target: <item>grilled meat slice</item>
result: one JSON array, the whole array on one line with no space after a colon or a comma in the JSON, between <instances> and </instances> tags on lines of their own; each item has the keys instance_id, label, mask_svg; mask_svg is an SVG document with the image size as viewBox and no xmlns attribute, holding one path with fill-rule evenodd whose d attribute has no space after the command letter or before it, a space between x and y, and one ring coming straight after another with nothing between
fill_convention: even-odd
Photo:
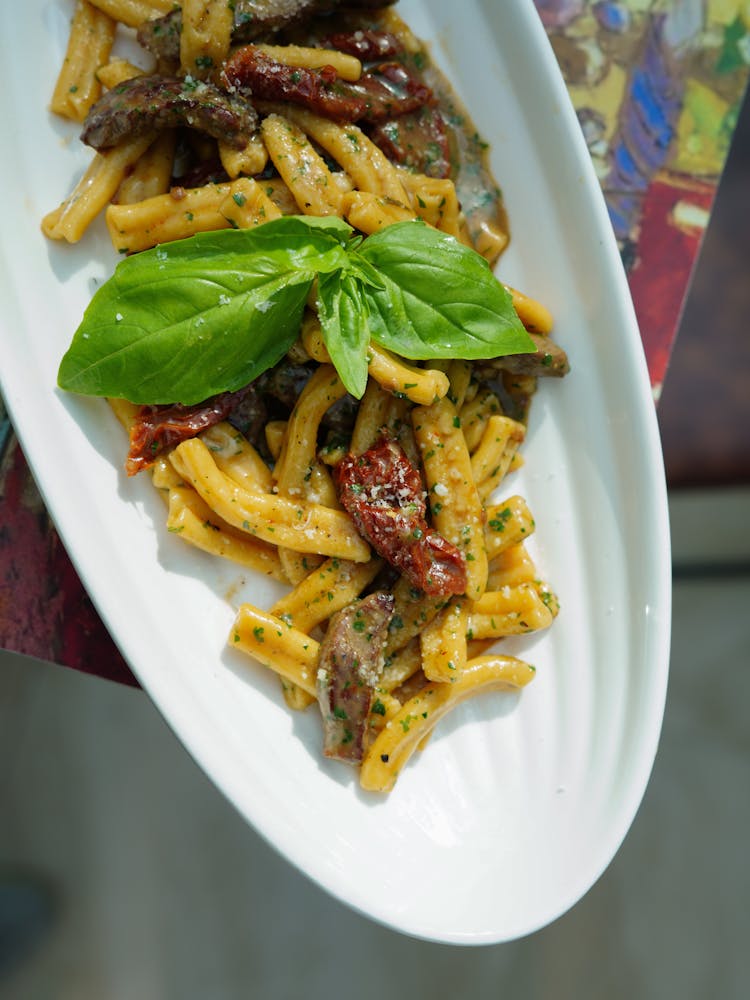
<instances>
[{"instance_id":1,"label":"grilled meat slice","mask_svg":"<svg viewBox=\"0 0 750 1000\"><path fill-rule=\"evenodd\" d=\"M535 353L502 356L496 359L477 363L475 371L480 380L494 370L496 376L498 369L518 375L539 377L546 376L563 377L571 370L565 350L548 337L530 332L529 334L536 346Z\"/></svg>"},{"instance_id":2,"label":"grilled meat slice","mask_svg":"<svg viewBox=\"0 0 750 1000\"><path fill-rule=\"evenodd\" d=\"M257 126L257 112L247 100L239 96L225 93L209 83L156 75L132 78L112 88L89 110L81 137L84 142L98 150L109 148L128 138L156 129L189 126L241 149Z\"/></svg>"},{"instance_id":3,"label":"grilled meat slice","mask_svg":"<svg viewBox=\"0 0 750 1000\"><path fill-rule=\"evenodd\" d=\"M259 391L264 395L279 402L286 411L291 411L314 370L313 366L293 363L284 357L277 365L263 373L255 383Z\"/></svg>"},{"instance_id":4,"label":"grilled meat slice","mask_svg":"<svg viewBox=\"0 0 750 1000\"><path fill-rule=\"evenodd\" d=\"M302 22L319 13L327 13L339 5L337 0L234 0L234 22L233 41L250 41L266 34L273 34L291 25Z\"/></svg>"},{"instance_id":5,"label":"grilled meat slice","mask_svg":"<svg viewBox=\"0 0 750 1000\"><path fill-rule=\"evenodd\" d=\"M352 763L360 763L364 752L368 720L373 704L374 695L383 667L384 648L394 607L394 596L379 591L350 604L332 617L320 648L316 686L324 724L324 755Z\"/></svg>"},{"instance_id":6,"label":"grilled meat slice","mask_svg":"<svg viewBox=\"0 0 750 1000\"><path fill-rule=\"evenodd\" d=\"M340 7L358 9L373 9L392 5L397 0L234 0L234 25L233 40L237 42L250 41L258 38L263 35L272 34L291 26L302 23L316 15L331 13Z\"/></svg>"},{"instance_id":7,"label":"grilled meat slice","mask_svg":"<svg viewBox=\"0 0 750 1000\"><path fill-rule=\"evenodd\" d=\"M180 59L180 39L182 28L182 10L177 8L163 16L145 21L137 29L137 40L139 44L156 58L158 68L162 73L166 70L175 71L179 67Z\"/></svg>"}]
</instances>

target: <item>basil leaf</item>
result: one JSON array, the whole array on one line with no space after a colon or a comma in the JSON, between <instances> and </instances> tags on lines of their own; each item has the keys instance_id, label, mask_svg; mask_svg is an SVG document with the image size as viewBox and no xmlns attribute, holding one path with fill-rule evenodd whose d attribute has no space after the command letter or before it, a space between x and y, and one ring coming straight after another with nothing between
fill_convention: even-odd
<instances>
[{"instance_id":1,"label":"basil leaf","mask_svg":"<svg viewBox=\"0 0 750 1000\"><path fill-rule=\"evenodd\" d=\"M363 295L370 307L370 327L372 338L381 345L409 359L447 358L482 359L508 354L533 352L535 347L513 308L511 298L482 256L449 236L415 221L394 224L369 237L358 250L358 254L377 269L385 288L363 287Z\"/></svg>"},{"instance_id":2,"label":"basil leaf","mask_svg":"<svg viewBox=\"0 0 750 1000\"><path fill-rule=\"evenodd\" d=\"M361 241L351 241L348 248L349 252L348 257L347 273L353 276L361 285L368 285L377 289L383 289L385 286L385 281L376 268L370 263L364 259L358 253L354 252L356 243Z\"/></svg>"},{"instance_id":3,"label":"basil leaf","mask_svg":"<svg viewBox=\"0 0 750 1000\"><path fill-rule=\"evenodd\" d=\"M126 258L92 300L59 368L58 385L74 392L126 398L135 403L197 403L215 394L242 387L278 362L297 337L305 301L316 277L319 285L320 316L325 343L347 389L360 398L367 380L367 346L370 339L410 359L449 358L477 359L535 350L513 308L510 298L481 257L448 236L419 223L400 223L364 240L340 219L293 216L275 220L251 230L231 230L202 234Z\"/></svg>"},{"instance_id":4,"label":"basil leaf","mask_svg":"<svg viewBox=\"0 0 750 1000\"><path fill-rule=\"evenodd\" d=\"M121 397L136 403L195 403L219 392L240 388L279 361L298 334L304 302L316 273L331 273L347 265L346 243L352 228L337 219L304 219L289 216L253 229L203 234L125 258L93 298L58 370L59 387L80 393Z\"/></svg>"},{"instance_id":5,"label":"basil leaf","mask_svg":"<svg viewBox=\"0 0 750 1000\"><path fill-rule=\"evenodd\" d=\"M370 335L368 320L368 309L361 292L358 280L351 274L335 273L318 278L318 313L324 340L332 361L347 391L359 399L364 394L368 375L368 362L367 358Z\"/></svg>"}]
</instances>

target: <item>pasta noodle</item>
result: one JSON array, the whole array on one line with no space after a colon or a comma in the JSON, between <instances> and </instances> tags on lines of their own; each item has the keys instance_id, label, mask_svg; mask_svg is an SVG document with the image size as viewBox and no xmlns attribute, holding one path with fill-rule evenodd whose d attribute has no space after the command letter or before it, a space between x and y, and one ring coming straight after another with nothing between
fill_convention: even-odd
<instances>
[{"instance_id":1,"label":"pasta noodle","mask_svg":"<svg viewBox=\"0 0 750 1000\"><path fill-rule=\"evenodd\" d=\"M400 771L419 745L444 715L466 698L488 689L514 690L523 687L533 679L534 668L512 657L488 656L469 660L463 672L454 684L432 682L406 702L381 732L368 750L361 768L361 784L365 789L375 791L389 791L393 786Z\"/></svg>"},{"instance_id":2,"label":"pasta noodle","mask_svg":"<svg viewBox=\"0 0 750 1000\"><path fill-rule=\"evenodd\" d=\"M155 17L168 13L174 5L171 0L89 0L92 5L118 22L129 27L136 28L144 22Z\"/></svg>"},{"instance_id":3,"label":"pasta noodle","mask_svg":"<svg viewBox=\"0 0 750 1000\"><path fill-rule=\"evenodd\" d=\"M285 110L286 116L330 155L352 179L356 188L406 206L409 200L399 172L378 147L355 125L343 126L293 105Z\"/></svg>"},{"instance_id":4,"label":"pasta noodle","mask_svg":"<svg viewBox=\"0 0 750 1000\"><path fill-rule=\"evenodd\" d=\"M313 148L300 128L280 115L272 114L264 119L262 125L263 138L270 157L293 196L300 211L306 214L321 216L342 214L342 193L333 182L331 173L322 158Z\"/></svg>"},{"instance_id":5,"label":"pasta noodle","mask_svg":"<svg viewBox=\"0 0 750 1000\"><path fill-rule=\"evenodd\" d=\"M47 215L42 222L43 233L53 239L63 239L72 243L78 242L96 217L114 197L130 168L134 166L154 141L154 135L148 134L131 140L104 152L96 154L89 167L71 194L61 206Z\"/></svg>"},{"instance_id":6,"label":"pasta noodle","mask_svg":"<svg viewBox=\"0 0 750 1000\"><path fill-rule=\"evenodd\" d=\"M238 431L229 423L221 422L201 433L200 438L209 450L218 468L238 485L251 489L257 489L270 494L273 486L273 478L270 470L262 458L242 433Z\"/></svg>"},{"instance_id":7,"label":"pasta noodle","mask_svg":"<svg viewBox=\"0 0 750 1000\"><path fill-rule=\"evenodd\" d=\"M440 682L452 682L463 673L467 659L467 601L454 598L421 632L420 637L422 668L428 680Z\"/></svg>"},{"instance_id":8,"label":"pasta noodle","mask_svg":"<svg viewBox=\"0 0 750 1000\"><path fill-rule=\"evenodd\" d=\"M220 213L220 207L227 197L233 194L232 184L218 184L186 190L177 188L166 194L158 195L135 204L111 205L106 210L106 221L114 247L121 253L131 253L147 249L162 243L185 238L198 232L212 231L230 227L230 222Z\"/></svg>"},{"instance_id":9,"label":"pasta noodle","mask_svg":"<svg viewBox=\"0 0 750 1000\"><path fill-rule=\"evenodd\" d=\"M504 416L494 415L489 417L484 432L475 452L471 456L472 475L480 497L483 501L493 493L507 473L518 446L525 438L525 429L522 424Z\"/></svg>"},{"instance_id":10,"label":"pasta noodle","mask_svg":"<svg viewBox=\"0 0 750 1000\"><path fill-rule=\"evenodd\" d=\"M285 431L282 447L277 459L274 474L277 491L284 496L303 496L331 506L338 506L330 477L316 456L318 434L320 422L331 405L344 396L346 391L333 366L323 364L308 382L295 406ZM311 569L316 569L321 560L287 548L279 549L280 561L290 582L295 584L304 581ZM293 687L284 686L284 696L290 706L297 709L306 707L307 694ZM355 591L341 606L345 606L359 594ZM321 573L318 580L326 577ZM342 588L344 594L348 588Z\"/></svg>"},{"instance_id":11,"label":"pasta noodle","mask_svg":"<svg viewBox=\"0 0 750 1000\"><path fill-rule=\"evenodd\" d=\"M370 558L370 549L356 531L350 519L342 512L302 500L289 500L280 496L243 489L219 470L207 447L197 439L183 441L172 453L172 461L178 471L225 521L265 542L310 553L333 556L366 563Z\"/></svg>"},{"instance_id":12,"label":"pasta noodle","mask_svg":"<svg viewBox=\"0 0 750 1000\"><path fill-rule=\"evenodd\" d=\"M488 558L484 535L484 513L476 482L473 477L471 460L455 406L447 396L428 406L418 406L413 410L412 419L415 435L420 452L431 503L434 524L442 536L464 551L467 561L467 595L473 600L479 599L485 590L488 570ZM450 496L452 502L448 503L442 498Z\"/></svg>"},{"instance_id":13,"label":"pasta noodle","mask_svg":"<svg viewBox=\"0 0 750 1000\"><path fill-rule=\"evenodd\" d=\"M499 638L507 635L518 634L545 629L551 624L552 615L537 591L531 584L524 583L514 587L506 587L501 590L492 592L486 591L480 600L474 603L467 619L467 637L474 639Z\"/></svg>"},{"instance_id":14,"label":"pasta noodle","mask_svg":"<svg viewBox=\"0 0 750 1000\"><path fill-rule=\"evenodd\" d=\"M278 553L274 547L247 536L222 520L193 490L182 487L174 487L169 492L169 515L166 523L168 531L179 535L191 544L211 554L231 560L282 582L286 580Z\"/></svg>"},{"instance_id":15,"label":"pasta noodle","mask_svg":"<svg viewBox=\"0 0 750 1000\"><path fill-rule=\"evenodd\" d=\"M446 604L446 600L442 597L425 595L402 576L393 587L394 605L394 612L385 646L385 657L386 663L412 640L418 637L423 630Z\"/></svg>"},{"instance_id":16,"label":"pasta noodle","mask_svg":"<svg viewBox=\"0 0 750 1000\"><path fill-rule=\"evenodd\" d=\"M135 164L131 172L126 174L119 187L115 199L118 204L133 204L166 194L169 190L171 174L174 159L176 138L174 131L167 130L157 137L150 147L142 154Z\"/></svg>"},{"instance_id":17,"label":"pasta noodle","mask_svg":"<svg viewBox=\"0 0 750 1000\"><path fill-rule=\"evenodd\" d=\"M235 179L241 175L251 176L262 173L266 167L268 160L268 151L262 137L256 133L251 136L244 147L238 150L223 140L218 143L218 150L222 165L231 179Z\"/></svg>"},{"instance_id":18,"label":"pasta noodle","mask_svg":"<svg viewBox=\"0 0 750 1000\"><path fill-rule=\"evenodd\" d=\"M126 60L117 58L99 66L96 70L96 77L100 84L108 89L111 89L119 84L144 74L142 69Z\"/></svg>"},{"instance_id":19,"label":"pasta noodle","mask_svg":"<svg viewBox=\"0 0 750 1000\"><path fill-rule=\"evenodd\" d=\"M341 719L340 708L326 714L322 685L332 658L336 671L348 657L355 672L342 689L366 687L369 700L361 734L360 781L366 790L388 792L414 751L423 749L437 721L465 699L491 689L518 691L534 677L533 666L487 649L499 639L548 628L560 609L556 596L542 580L527 543L536 526L522 495L496 502L497 489L522 463L526 408L537 381L533 375L515 375L461 358L412 361L364 337L361 378L367 382L361 400L353 401L331 356L338 357L318 298L321 286L312 284L296 342L283 359L254 382L238 405L176 432L192 407L170 406L167 437L148 439L150 478L167 505L166 527L171 537L278 581L285 589L269 609L241 603L227 642L279 677L287 706L300 711L319 700L325 728ZM387 126L360 125L320 112L313 99L252 100L259 117L257 129L212 138L187 127L193 122L154 124L99 151L67 199L41 221L48 238L76 243L102 214L116 252L129 255L204 232L260 227L285 215L341 218L363 236L409 221L438 230L495 261L509 240L500 211L472 218L445 143L446 170L435 168L435 149L417 165L399 155ZM51 109L81 122L102 93L145 74L136 64L110 55L120 24L130 30L163 15L180 18L179 53L154 51L160 75L171 62L188 92L215 86L235 50L233 5L221 0L184 0L176 16L172 0L78 0ZM367 93L371 61L353 55L319 27L320 36L270 31L248 48L293 88L295 75L320 73L328 92ZM451 550L464 575L464 592L435 589L430 573L410 572L407 557L371 542L365 521L376 514L392 525L423 510L409 539L398 526L396 549L407 549L411 538ZM396 67L405 72L426 56L422 45L390 8L344 19L397 41ZM369 486L374 513L346 502L342 468L367 467L380 448L414 476L393 472ZM530 332L547 336L554 322L547 308L532 298L506 285L517 314ZM110 398L111 407L133 442L160 410ZM356 633L367 647L378 629L363 624L377 603L383 635L366 682L362 681ZM378 508L379 490L402 488L401 507ZM441 137L432 99L425 114ZM350 622L346 642L336 646L341 622ZM156 42L166 22L152 26ZM367 41L355 32L356 52Z\"/></svg>"},{"instance_id":20,"label":"pasta noodle","mask_svg":"<svg viewBox=\"0 0 750 1000\"><path fill-rule=\"evenodd\" d=\"M182 71L192 77L205 78L213 67L220 65L229 52L233 22L233 8L224 0L181 0L182 28L180 34L180 60Z\"/></svg>"},{"instance_id":21,"label":"pasta noodle","mask_svg":"<svg viewBox=\"0 0 750 1000\"><path fill-rule=\"evenodd\" d=\"M394 652L386 658L383 673L381 677L381 687L388 692L404 687L402 686L421 670L423 661L419 637L415 636L411 639L400 649Z\"/></svg>"},{"instance_id":22,"label":"pasta noodle","mask_svg":"<svg viewBox=\"0 0 750 1000\"><path fill-rule=\"evenodd\" d=\"M410 197L410 202L417 216L432 226L450 234L463 242L470 242L461 221L460 210L455 185L452 180L431 177L402 170L401 177L404 186Z\"/></svg>"},{"instance_id":23,"label":"pasta noodle","mask_svg":"<svg viewBox=\"0 0 750 1000\"><path fill-rule=\"evenodd\" d=\"M343 216L358 230L368 235L375 233L394 223L412 220L417 217L415 212L408 206L387 196L379 196L371 192L357 190L348 193L342 200Z\"/></svg>"},{"instance_id":24,"label":"pasta noodle","mask_svg":"<svg viewBox=\"0 0 750 1000\"><path fill-rule=\"evenodd\" d=\"M229 638L230 645L245 652L280 675L314 699L316 691L315 682L319 650L319 644L316 640L279 617L248 604L243 604L236 617Z\"/></svg>"},{"instance_id":25,"label":"pasta noodle","mask_svg":"<svg viewBox=\"0 0 750 1000\"><path fill-rule=\"evenodd\" d=\"M367 563L354 563L346 560L328 559L313 572L309 574L272 607L273 613L302 631L309 632L356 599L373 580L382 567L382 561L374 559Z\"/></svg>"},{"instance_id":26,"label":"pasta noodle","mask_svg":"<svg viewBox=\"0 0 750 1000\"><path fill-rule=\"evenodd\" d=\"M111 18L86 0L78 0L73 17L67 50L50 103L50 110L62 116L78 122L83 121L88 111L100 96L101 86L97 74L98 67L107 60L114 41L116 25Z\"/></svg>"},{"instance_id":27,"label":"pasta noodle","mask_svg":"<svg viewBox=\"0 0 750 1000\"><path fill-rule=\"evenodd\" d=\"M256 48L275 61L286 65L317 69L329 66L333 68L340 79L355 82L360 78L362 71L362 65L359 59L334 49L319 47L307 47L296 45L287 45L283 46L266 44L257 44Z\"/></svg>"},{"instance_id":28,"label":"pasta noodle","mask_svg":"<svg viewBox=\"0 0 750 1000\"><path fill-rule=\"evenodd\" d=\"M390 352L371 343L368 370L372 378L384 389L394 394L398 393L417 404L428 405L444 397L448 391L449 383L447 376L438 370L422 369L412 365L396 357Z\"/></svg>"},{"instance_id":29,"label":"pasta noodle","mask_svg":"<svg viewBox=\"0 0 750 1000\"><path fill-rule=\"evenodd\" d=\"M218 213L234 228L251 228L280 217L282 213L264 191L263 186L251 178L240 177L231 184L228 190L218 205Z\"/></svg>"},{"instance_id":30,"label":"pasta noodle","mask_svg":"<svg viewBox=\"0 0 750 1000\"><path fill-rule=\"evenodd\" d=\"M533 581L536 577L536 568L523 543L519 543L510 546L491 560L488 575L488 590L497 590L506 586L512 586Z\"/></svg>"},{"instance_id":31,"label":"pasta noodle","mask_svg":"<svg viewBox=\"0 0 750 1000\"><path fill-rule=\"evenodd\" d=\"M488 559L493 559L510 547L518 544L528 538L535 531L535 522L524 499L519 496L513 496L503 503L488 505L485 512L484 541Z\"/></svg>"},{"instance_id":32,"label":"pasta noodle","mask_svg":"<svg viewBox=\"0 0 750 1000\"><path fill-rule=\"evenodd\" d=\"M368 372L372 380L390 395L383 399L391 398L395 395L402 396L415 403L429 404L446 395L450 384L447 376L437 367L433 369L424 369L411 364L372 342L369 347ZM302 342L308 355L314 360L324 363L330 363L330 357L323 341L317 317L311 316L304 321L301 333ZM375 392L375 386L370 391Z\"/></svg>"},{"instance_id":33,"label":"pasta noodle","mask_svg":"<svg viewBox=\"0 0 750 1000\"><path fill-rule=\"evenodd\" d=\"M553 318L549 310L538 301L511 287L506 286L512 297L514 307L525 326L529 329L541 334L547 334L551 332L553 325Z\"/></svg>"}]
</instances>

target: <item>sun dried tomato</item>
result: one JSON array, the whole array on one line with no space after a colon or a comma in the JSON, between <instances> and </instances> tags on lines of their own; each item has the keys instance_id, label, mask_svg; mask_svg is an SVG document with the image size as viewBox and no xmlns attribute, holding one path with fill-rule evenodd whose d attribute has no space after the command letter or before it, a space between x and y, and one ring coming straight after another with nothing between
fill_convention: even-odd
<instances>
[{"instance_id":1,"label":"sun dried tomato","mask_svg":"<svg viewBox=\"0 0 750 1000\"><path fill-rule=\"evenodd\" d=\"M374 446L360 455L347 454L335 469L335 478L341 503L353 519L359 531L380 555L396 568L416 587L430 595L445 596L464 593L466 588L466 567L464 554L454 545L428 526L426 519L426 504L422 482L419 473L396 442L383 438Z\"/></svg>"},{"instance_id":2,"label":"sun dried tomato","mask_svg":"<svg viewBox=\"0 0 750 1000\"><path fill-rule=\"evenodd\" d=\"M322 40L324 45L349 54L358 58L364 62L371 62L391 57L403 51L403 45L395 35L387 32L365 29L359 29L352 32L345 32L333 33Z\"/></svg>"},{"instance_id":3,"label":"sun dried tomato","mask_svg":"<svg viewBox=\"0 0 750 1000\"><path fill-rule=\"evenodd\" d=\"M249 90L254 98L272 101L282 100L297 104L324 116L346 121L354 121L362 117L366 110L366 102L364 98L345 87L339 79L334 68L328 65L316 70L283 64L271 58L253 45L248 45L236 50L224 64L221 73L221 85L227 89Z\"/></svg>"},{"instance_id":4,"label":"sun dried tomato","mask_svg":"<svg viewBox=\"0 0 750 1000\"><path fill-rule=\"evenodd\" d=\"M393 61L382 63L362 73L358 81L346 84L346 88L354 94L360 95L366 102L366 110L362 117L367 122L380 122L398 117L421 108L434 100L433 91L407 70L401 63Z\"/></svg>"},{"instance_id":5,"label":"sun dried tomato","mask_svg":"<svg viewBox=\"0 0 750 1000\"><path fill-rule=\"evenodd\" d=\"M221 393L201 403L189 406L179 404L142 406L130 430L130 446L125 467L128 475L132 476L154 464L158 456L167 449L183 441L196 436L202 431L227 418L230 413L242 404L253 390L251 385L234 392Z\"/></svg>"}]
</instances>

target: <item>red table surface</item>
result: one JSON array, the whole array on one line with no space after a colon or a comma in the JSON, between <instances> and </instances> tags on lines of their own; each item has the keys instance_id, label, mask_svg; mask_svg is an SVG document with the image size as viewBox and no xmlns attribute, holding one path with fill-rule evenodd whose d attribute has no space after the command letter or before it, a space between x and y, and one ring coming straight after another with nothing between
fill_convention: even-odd
<instances>
[{"instance_id":1,"label":"red table surface","mask_svg":"<svg viewBox=\"0 0 750 1000\"><path fill-rule=\"evenodd\" d=\"M741 2L679 4L665 14L662 3L639 0L594 3L589 0L535 0L559 61L601 182L628 275L654 392L658 399L693 268L703 236L747 80L750 33ZM18 444L11 438L0 466L0 646L132 685L138 684L101 622L52 525Z\"/></svg>"}]
</instances>

